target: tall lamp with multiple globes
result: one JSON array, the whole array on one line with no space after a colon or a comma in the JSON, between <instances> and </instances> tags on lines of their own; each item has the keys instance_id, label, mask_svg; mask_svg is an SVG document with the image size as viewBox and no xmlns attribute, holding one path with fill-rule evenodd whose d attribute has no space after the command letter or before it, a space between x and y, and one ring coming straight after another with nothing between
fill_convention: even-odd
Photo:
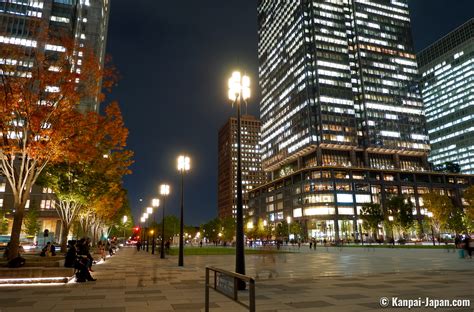
<instances>
[{"instance_id":1,"label":"tall lamp with multiple globes","mask_svg":"<svg viewBox=\"0 0 474 312\"><path fill-rule=\"evenodd\" d=\"M148 253L149 249L150 233L150 220L148 220L148 229L147 238L148 236L147 243L147 250L146 250ZM147 207L146 210L148 216L152 215L153 213L153 208L151 207Z\"/></svg>"},{"instance_id":2,"label":"tall lamp with multiple globes","mask_svg":"<svg viewBox=\"0 0 474 312\"><path fill-rule=\"evenodd\" d=\"M163 259L165 258L164 242L165 236L165 209L165 200L166 196L168 196L170 192L170 186L167 184L161 184L160 187L160 195L162 196L163 204L162 220L161 243L160 258Z\"/></svg>"},{"instance_id":3,"label":"tall lamp with multiple globes","mask_svg":"<svg viewBox=\"0 0 474 312\"><path fill-rule=\"evenodd\" d=\"M243 216L242 180L241 155L241 108L242 100L244 101L250 98L250 79L247 75L243 75L238 71L234 71L228 82L228 97L237 107L237 148L238 146L237 155L237 194L236 217L236 272L245 275L244 241ZM240 280L238 287L240 290L245 289L245 283Z\"/></svg>"},{"instance_id":4,"label":"tall lamp with multiple globes","mask_svg":"<svg viewBox=\"0 0 474 312\"><path fill-rule=\"evenodd\" d=\"M181 175L181 196L180 219L180 226L179 249L179 255L178 266L184 266L184 243L183 239L184 223L184 173L190 170L190 157L183 155L179 155L177 161L177 168Z\"/></svg>"},{"instance_id":5,"label":"tall lamp with multiple globes","mask_svg":"<svg viewBox=\"0 0 474 312\"><path fill-rule=\"evenodd\" d=\"M143 248L148 252L149 247L148 245L149 241L148 232L148 227L145 223L145 227L146 243L146 247ZM145 212L144 214L143 212L143 217L145 221L146 222L148 218L148 214Z\"/></svg>"},{"instance_id":6,"label":"tall lamp with multiple globes","mask_svg":"<svg viewBox=\"0 0 474 312\"><path fill-rule=\"evenodd\" d=\"M141 247L143 250L144 242L144 234L142 233L145 225L146 219L146 217L145 219L143 215L140 219L140 220L142 224L141 230L140 233L140 237Z\"/></svg>"},{"instance_id":7,"label":"tall lamp with multiple globes","mask_svg":"<svg viewBox=\"0 0 474 312\"><path fill-rule=\"evenodd\" d=\"M153 239L152 250L152 254L155 254L156 236L155 233L156 233L156 229L154 229L152 239ZM159 199L155 198L153 199L152 200L152 206L157 212L157 207L158 209L160 203ZM157 213L153 214L153 224L155 227L156 223L156 214Z\"/></svg>"}]
</instances>

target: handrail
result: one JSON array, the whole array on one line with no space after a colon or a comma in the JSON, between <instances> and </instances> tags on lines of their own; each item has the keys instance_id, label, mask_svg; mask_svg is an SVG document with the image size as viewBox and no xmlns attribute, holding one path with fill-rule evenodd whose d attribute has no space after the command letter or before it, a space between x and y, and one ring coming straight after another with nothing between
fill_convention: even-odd
<instances>
[{"instance_id":1,"label":"handrail","mask_svg":"<svg viewBox=\"0 0 474 312\"><path fill-rule=\"evenodd\" d=\"M217 292L231 299L237 303L247 308L251 312L255 312L255 280L251 277L241 274L221 269L211 266L206 267L205 298L205 311L209 312L209 288L213 288ZM238 297L239 281L243 282L248 283L249 287L249 303L248 305L243 302L239 301ZM209 282L210 271L214 271L213 286ZM231 278L232 282L228 279Z\"/></svg>"}]
</instances>

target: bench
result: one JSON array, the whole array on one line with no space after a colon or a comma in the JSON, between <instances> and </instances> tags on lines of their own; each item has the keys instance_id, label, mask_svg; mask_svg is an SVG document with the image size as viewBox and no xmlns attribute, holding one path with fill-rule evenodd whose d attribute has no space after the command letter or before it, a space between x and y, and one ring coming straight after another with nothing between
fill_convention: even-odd
<instances>
[{"instance_id":1,"label":"bench","mask_svg":"<svg viewBox=\"0 0 474 312\"><path fill-rule=\"evenodd\" d=\"M41 283L62 282L67 283L74 275L74 268L56 267L46 267L42 268L34 267L22 267L13 269L11 268L0 268L0 284L8 284L15 283L19 284L30 283Z\"/></svg>"}]
</instances>

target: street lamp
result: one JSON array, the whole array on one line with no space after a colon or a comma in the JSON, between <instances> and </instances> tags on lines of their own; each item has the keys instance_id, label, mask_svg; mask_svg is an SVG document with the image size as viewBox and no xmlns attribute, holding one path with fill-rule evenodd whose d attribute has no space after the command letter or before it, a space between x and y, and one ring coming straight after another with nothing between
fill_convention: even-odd
<instances>
[{"instance_id":1,"label":"street lamp","mask_svg":"<svg viewBox=\"0 0 474 312\"><path fill-rule=\"evenodd\" d=\"M190 159L188 156L180 155L177 160L177 168L179 172L180 170L181 176L181 197L180 220L180 226L179 249L179 255L178 266L184 266L184 249L183 251L184 245L183 239L184 223L184 176L185 172L190 170Z\"/></svg>"},{"instance_id":2,"label":"street lamp","mask_svg":"<svg viewBox=\"0 0 474 312\"><path fill-rule=\"evenodd\" d=\"M149 237L148 230L149 222L148 220L147 225L145 229L146 239L146 247L143 248L146 249L147 253L149 250ZM147 221L149 216L147 212L143 213L143 219L144 217L145 221Z\"/></svg>"},{"instance_id":3,"label":"street lamp","mask_svg":"<svg viewBox=\"0 0 474 312\"><path fill-rule=\"evenodd\" d=\"M432 241L434 247L435 245L435 240L434 233L433 222L432 217L433 219L433 214L432 212L428 212L427 215L430 219L430 223L432 235Z\"/></svg>"},{"instance_id":4,"label":"street lamp","mask_svg":"<svg viewBox=\"0 0 474 312\"><path fill-rule=\"evenodd\" d=\"M236 104L237 108L237 189L236 218L236 272L245 275L244 241L243 216L242 182L241 153L241 106L242 100L247 100L250 96L250 77L243 75L238 71L234 71L228 82L228 98ZM239 291L245 289L245 283L240 280L238 287Z\"/></svg>"},{"instance_id":5,"label":"street lamp","mask_svg":"<svg viewBox=\"0 0 474 312\"><path fill-rule=\"evenodd\" d=\"M153 213L153 208L151 207L147 207L146 210L148 216L151 216ZM147 237L147 253L149 250L149 237L150 239L149 233L151 232L148 232ZM150 220L148 220L148 231L150 227ZM153 250L153 247L152 248Z\"/></svg>"},{"instance_id":6,"label":"street lamp","mask_svg":"<svg viewBox=\"0 0 474 312\"><path fill-rule=\"evenodd\" d=\"M393 225L394 217L392 216L388 216L388 220L389 220L391 224L392 236L392 244L394 247L395 243L394 234Z\"/></svg>"},{"instance_id":7,"label":"street lamp","mask_svg":"<svg viewBox=\"0 0 474 312\"><path fill-rule=\"evenodd\" d=\"M144 247L144 234L146 233L142 233L145 226L146 219L143 215L140 219L140 220L142 224L141 230L140 233L141 248L143 251Z\"/></svg>"},{"instance_id":8,"label":"street lamp","mask_svg":"<svg viewBox=\"0 0 474 312\"><path fill-rule=\"evenodd\" d=\"M125 233L125 225L128 219L128 218L125 214L123 217L123 229L124 233L123 237L124 235L124 240L126 240Z\"/></svg>"},{"instance_id":9,"label":"street lamp","mask_svg":"<svg viewBox=\"0 0 474 312\"><path fill-rule=\"evenodd\" d=\"M153 199L152 200L152 207L156 209L158 208L160 203L159 199L155 198ZM155 231L153 231L153 239L152 250L152 254L155 254L155 248L156 242ZM156 225L156 214L153 214L153 224Z\"/></svg>"},{"instance_id":10,"label":"street lamp","mask_svg":"<svg viewBox=\"0 0 474 312\"><path fill-rule=\"evenodd\" d=\"M362 246L364 243L363 238L363 234L362 225L363 221L362 219L358 219L357 222L358 228L357 230L359 231L360 239Z\"/></svg>"},{"instance_id":11,"label":"street lamp","mask_svg":"<svg viewBox=\"0 0 474 312\"><path fill-rule=\"evenodd\" d=\"M167 184L161 184L160 187L160 194L162 197L163 203L162 222L162 234L161 245L160 258L163 259L165 258L164 248L165 228L164 223L165 225L165 218L164 220L165 214L165 200L166 196L168 196L170 192L170 186Z\"/></svg>"}]
</instances>

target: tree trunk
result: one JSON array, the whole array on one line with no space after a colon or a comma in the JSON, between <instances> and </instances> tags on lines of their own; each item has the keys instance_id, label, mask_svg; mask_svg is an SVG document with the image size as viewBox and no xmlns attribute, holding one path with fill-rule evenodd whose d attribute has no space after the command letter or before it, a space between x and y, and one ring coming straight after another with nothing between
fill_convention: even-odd
<instances>
[{"instance_id":1,"label":"tree trunk","mask_svg":"<svg viewBox=\"0 0 474 312\"><path fill-rule=\"evenodd\" d=\"M66 251L67 253L67 240L71 225L71 224L64 221L62 221L61 241L61 252L65 253Z\"/></svg>"},{"instance_id":2,"label":"tree trunk","mask_svg":"<svg viewBox=\"0 0 474 312\"><path fill-rule=\"evenodd\" d=\"M15 200L14 207L15 211L14 216L12 229L11 233L9 251L7 257L8 260L11 260L17 257L19 253L20 239L22 224L23 219L24 215L25 204L22 205L19 201Z\"/></svg>"}]
</instances>

